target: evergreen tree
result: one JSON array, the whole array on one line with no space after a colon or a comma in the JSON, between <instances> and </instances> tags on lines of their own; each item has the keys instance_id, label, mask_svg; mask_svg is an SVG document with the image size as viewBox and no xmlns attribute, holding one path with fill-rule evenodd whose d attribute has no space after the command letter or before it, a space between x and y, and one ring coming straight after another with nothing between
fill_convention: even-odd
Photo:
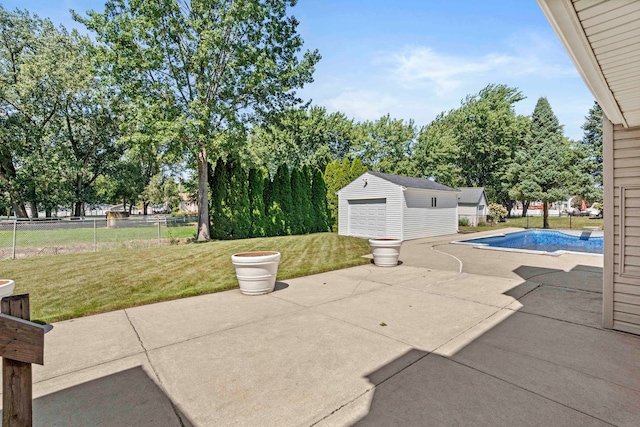
<instances>
[{"instance_id":1,"label":"evergreen tree","mask_svg":"<svg viewBox=\"0 0 640 427\"><path fill-rule=\"evenodd\" d=\"M302 189L299 201L302 207L302 215L303 233L308 233L312 232L313 224L314 220L313 217L312 194L312 178L308 166L304 165L301 170L302 182Z\"/></svg>"},{"instance_id":2,"label":"evergreen tree","mask_svg":"<svg viewBox=\"0 0 640 427\"><path fill-rule=\"evenodd\" d=\"M231 233L231 225L229 222L229 217L226 204L227 196L228 182L227 171L225 163L221 158L218 158L213 173L208 175L210 177L209 184L211 195L210 202L211 234L213 238L220 239L226 239Z\"/></svg>"},{"instance_id":3,"label":"evergreen tree","mask_svg":"<svg viewBox=\"0 0 640 427\"><path fill-rule=\"evenodd\" d=\"M304 219L303 221L304 214L302 201L304 189L304 185L302 175L300 169L292 169L290 182L292 199L292 206L291 215L289 215L291 234L302 234L305 232L304 227Z\"/></svg>"},{"instance_id":4,"label":"evergreen tree","mask_svg":"<svg viewBox=\"0 0 640 427\"><path fill-rule=\"evenodd\" d=\"M350 178L351 170L351 165L349 159L345 157L341 164L338 159L328 164L325 172L324 179L327 189L327 194L326 198L330 215L329 219L332 230L337 232L338 222L338 197L337 192L346 185L351 182Z\"/></svg>"},{"instance_id":5,"label":"evergreen tree","mask_svg":"<svg viewBox=\"0 0 640 427\"><path fill-rule=\"evenodd\" d=\"M227 208L228 220L231 225L231 229L228 238L235 239L241 239L249 237L251 232L251 218L249 197L248 190L248 178L238 159L231 159L227 161L227 175L229 185L225 202Z\"/></svg>"},{"instance_id":6,"label":"evergreen tree","mask_svg":"<svg viewBox=\"0 0 640 427\"><path fill-rule=\"evenodd\" d=\"M327 201L327 190L322 172L318 168L314 168L312 175L311 201L313 216L313 225L311 231L314 232L327 232L330 228Z\"/></svg>"},{"instance_id":7,"label":"evergreen tree","mask_svg":"<svg viewBox=\"0 0 640 427\"><path fill-rule=\"evenodd\" d=\"M266 216L264 200L265 182L269 178L264 178L263 171L253 168L249 170L248 181L248 192L250 207L250 218L251 222L250 237L262 237L266 235Z\"/></svg>"},{"instance_id":8,"label":"evergreen tree","mask_svg":"<svg viewBox=\"0 0 640 427\"><path fill-rule=\"evenodd\" d=\"M275 235L286 235L291 234L291 219L293 201L292 201L290 181L290 175L287 166L283 164L278 169L273 181L271 210L271 214L274 219Z\"/></svg>"},{"instance_id":9,"label":"evergreen tree","mask_svg":"<svg viewBox=\"0 0 640 427\"><path fill-rule=\"evenodd\" d=\"M576 153L579 155L578 166L582 173L583 177L577 184L574 194L581 196L591 202L602 202L602 110L596 101L590 110L582 127L584 134L581 141L576 144Z\"/></svg>"},{"instance_id":10,"label":"evergreen tree","mask_svg":"<svg viewBox=\"0 0 640 427\"><path fill-rule=\"evenodd\" d=\"M368 169L362 162L359 158L355 158L351 164L351 166L349 176L349 182L351 182L360 176L364 173L368 171Z\"/></svg>"},{"instance_id":11,"label":"evergreen tree","mask_svg":"<svg viewBox=\"0 0 640 427\"><path fill-rule=\"evenodd\" d=\"M549 228L548 215L548 203L566 198L569 194L569 188L575 181L574 175L578 172L574 162L575 158L568 139L563 136L562 127L553 112L547 99L543 97L538 100L532 116L530 131L526 137L524 146L516 153L515 160L510 169L509 174L514 177L516 184L511 192L514 198L518 196L531 201L535 200L543 202L544 208L543 228Z\"/></svg>"},{"instance_id":12,"label":"evergreen tree","mask_svg":"<svg viewBox=\"0 0 640 427\"><path fill-rule=\"evenodd\" d=\"M268 172L264 178L263 201L265 212L265 219L264 224L265 236L273 236L277 235L277 230L276 223L275 212L273 208L273 187L274 183L270 178Z\"/></svg>"},{"instance_id":13,"label":"evergreen tree","mask_svg":"<svg viewBox=\"0 0 640 427\"><path fill-rule=\"evenodd\" d=\"M582 139L582 145L585 149L587 153L589 161L589 171L594 177L596 183L602 187L602 109L598 103L594 101L593 106L589 111L589 115L585 117L586 121L582 128L584 131L584 136Z\"/></svg>"}]
</instances>

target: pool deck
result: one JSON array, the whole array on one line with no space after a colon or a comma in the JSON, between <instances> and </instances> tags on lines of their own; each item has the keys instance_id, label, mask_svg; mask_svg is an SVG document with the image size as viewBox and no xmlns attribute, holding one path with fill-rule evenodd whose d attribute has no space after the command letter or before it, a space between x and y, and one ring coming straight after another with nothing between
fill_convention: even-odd
<instances>
[{"instance_id":1,"label":"pool deck","mask_svg":"<svg viewBox=\"0 0 640 427\"><path fill-rule=\"evenodd\" d=\"M640 426L640 337L601 328L602 257L567 255L557 257L501 252L448 244L460 235L404 242L400 258L403 264L388 269L367 265L279 282L275 292L265 296L245 297L236 290L127 309L58 323L45 339L45 366L34 366L34 425L101 426L399 426Z\"/></svg>"}]
</instances>

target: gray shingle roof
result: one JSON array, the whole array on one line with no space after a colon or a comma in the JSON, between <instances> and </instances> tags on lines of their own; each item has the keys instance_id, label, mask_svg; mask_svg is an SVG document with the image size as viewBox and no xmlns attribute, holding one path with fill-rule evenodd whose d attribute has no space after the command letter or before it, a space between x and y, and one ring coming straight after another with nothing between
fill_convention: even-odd
<instances>
[{"instance_id":1,"label":"gray shingle roof","mask_svg":"<svg viewBox=\"0 0 640 427\"><path fill-rule=\"evenodd\" d=\"M458 191L458 190L430 180L428 179L409 177L388 174L370 171L368 173L398 185L408 188L425 189L443 191Z\"/></svg>"},{"instance_id":2,"label":"gray shingle roof","mask_svg":"<svg viewBox=\"0 0 640 427\"><path fill-rule=\"evenodd\" d=\"M462 204L478 204L484 192L484 187L462 187L458 189L462 192L457 203Z\"/></svg>"}]
</instances>

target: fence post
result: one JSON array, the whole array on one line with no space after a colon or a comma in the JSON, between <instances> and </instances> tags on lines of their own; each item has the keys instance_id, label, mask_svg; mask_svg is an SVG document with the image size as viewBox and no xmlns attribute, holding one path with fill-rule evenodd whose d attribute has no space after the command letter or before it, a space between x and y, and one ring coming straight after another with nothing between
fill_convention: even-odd
<instances>
[{"instance_id":1,"label":"fence post","mask_svg":"<svg viewBox=\"0 0 640 427\"><path fill-rule=\"evenodd\" d=\"M158 245L160 248L161 244L161 219L158 215L157 219L158 229Z\"/></svg>"},{"instance_id":2,"label":"fence post","mask_svg":"<svg viewBox=\"0 0 640 427\"><path fill-rule=\"evenodd\" d=\"M17 219L15 219L14 222L13 230L12 245L12 259L15 259L16 257L16 241L17 223Z\"/></svg>"},{"instance_id":3,"label":"fence post","mask_svg":"<svg viewBox=\"0 0 640 427\"><path fill-rule=\"evenodd\" d=\"M96 224L97 220L95 219L94 218L93 225L93 232L94 248L94 252L97 252L97 229Z\"/></svg>"},{"instance_id":4,"label":"fence post","mask_svg":"<svg viewBox=\"0 0 640 427\"><path fill-rule=\"evenodd\" d=\"M20 427L32 425L32 372L31 363L27 363L7 358L3 356L2 364L3 376L3 413L2 420L3 426L13 426ZM30 320L29 294L2 298L1 309L2 313L25 320Z\"/></svg>"}]
</instances>

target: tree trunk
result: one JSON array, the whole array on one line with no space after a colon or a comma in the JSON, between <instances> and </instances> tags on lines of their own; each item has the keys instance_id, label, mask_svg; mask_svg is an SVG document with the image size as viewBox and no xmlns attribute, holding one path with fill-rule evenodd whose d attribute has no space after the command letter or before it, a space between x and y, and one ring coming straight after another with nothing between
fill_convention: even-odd
<instances>
[{"instance_id":1,"label":"tree trunk","mask_svg":"<svg viewBox=\"0 0 640 427\"><path fill-rule=\"evenodd\" d=\"M52 209L48 208L46 208L45 211L45 218L52 218Z\"/></svg>"},{"instance_id":2,"label":"tree trunk","mask_svg":"<svg viewBox=\"0 0 640 427\"><path fill-rule=\"evenodd\" d=\"M143 215L148 215L148 207L150 203L150 201L149 203L148 201L143 203Z\"/></svg>"},{"instance_id":3,"label":"tree trunk","mask_svg":"<svg viewBox=\"0 0 640 427\"><path fill-rule=\"evenodd\" d=\"M514 201L510 200L503 202L503 206L507 209L507 217L509 218L511 217L511 213L514 205Z\"/></svg>"},{"instance_id":4,"label":"tree trunk","mask_svg":"<svg viewBox=\"0 0 640 427\"><path fill-rule=\"evenodd\" d=\"M200 151L197 156L198 170L198 234L197 241L205 241L210 240L209 206L208 203L208 163L206 147L202 146Z\"/></svg>"},{"instance_id":5,"label":"tree trunk","mask_svg":"<svg viewBox=\"0 0 640 427\"><path fill-rule=\"evenodd\" d=\"M84 216L83 202L79 201L78 201L74 203L74 211L73 216L76 217L80 217Z\"/></svg>"},{"instance_id":6,"label":"tree trunk","mask_svg":"<svg viewBox=\"0 0 640 427\"><path fill-rule=\"evenodd\" d=\"M548 213L549 215L548 209L548 205L547 201L543 201L543 227L544 229L548 229L550 228L549 226Z\"/></svg>"},{"instance_id":7,"label":"tree trunk","mask_svg":"<svg viewBox=\"0 0 640 427\"><path fill-rule=\"evenodd\" d=\"M36 219L39 218L38 208L38 204L37 201L32 201L30 202L31 212L31 217Z\"/></svg>"},{"instance_id":8,"label":"tree trunk","mask_svg":"<svg viewBox=\"0 0 640 427\"><path fill-rule=\"evenodd\" d=\"M522 217L526 217L530 201L523 201L523 208Z\"/></svg>"},{"instance_id":9,"label":"tree trunk","mask_svg":"<svg viewBox=\"0 0 640 427\"><path fill-rule=\"evenodd\" d=\"M12 201L12 204L14 212L16 218L27 218L28 216L24 203L15 201L13 197L11 197Z\"/></svg>"}]
</instances>

